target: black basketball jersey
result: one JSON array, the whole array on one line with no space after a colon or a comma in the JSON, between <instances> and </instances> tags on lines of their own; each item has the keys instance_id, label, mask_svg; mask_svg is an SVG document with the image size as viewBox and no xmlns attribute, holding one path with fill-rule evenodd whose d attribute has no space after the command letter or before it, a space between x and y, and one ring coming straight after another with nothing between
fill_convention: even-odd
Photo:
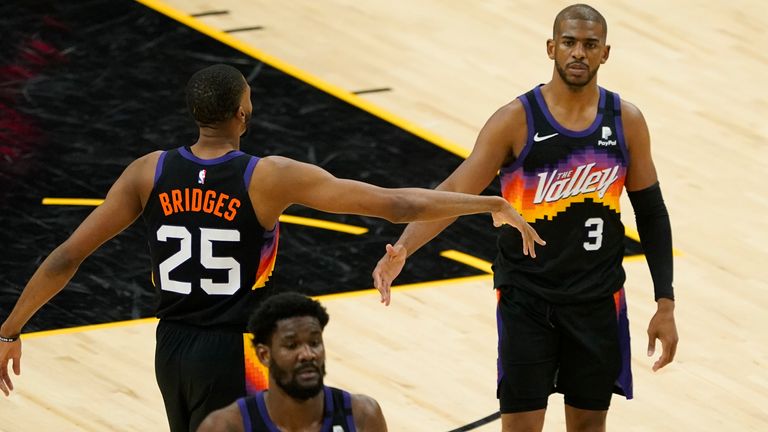
<instances>
[{"instance_id":1,"label":"black basketball jersey","mask_svg":"<svg viewBox=\"0 0 768 432\"><path fill-rule=\"evenodd\" d=\"M248 186L259 158L235 150L215 159L205 160L196 157L186 146L161 153L156 169L154 186L143 213L147 227L152 266L152 279L159 295L158 318L204 327L228 328L244 333L249 315L262 295L264 286L274 267L279 235L279 225L267 232L260 224L254 212L248 192Z\"/></svg>"},{"instance_id":2,"label":"black basketball jersey","mask_svg":"<svg viewBox=\"0 0 768 432\"><path fill-rule=\"evenodd\" d=\"M522 254L522 237L517 230L508 226L503 227L498 237L498 254L494 264L495 286L508 286L526 290L554 303L568 303L594 299L611 294L623 286L625 275L622 267L624 227L620 218L619 198L622 192L629 159L623 133L619 95L599 87L599 106L593 123L585 130L573 131L561 126L550 113L540 89L536 88L519 97L525 109L528 133L527 142L517 159L509 165L502 167L500 174L502 194L537 231L548 245L536 247L536 259Z\"/></svg>"},{"instance_id":3,"label":"black basketball jersey","mask_svg":"<svg viewBox=\"0 0 768 432\"><path fill-rule=\"evenodd\" d=\"M324 394L324 414L321 432L356 432L351 405L351 396L348 392L335 388L326 386L323 390ZM238 399L237 403L242 417L246 432L280 432L269 416L264 399L264 392L260 392L253 396Z\"/></svg>"}]
</instances>

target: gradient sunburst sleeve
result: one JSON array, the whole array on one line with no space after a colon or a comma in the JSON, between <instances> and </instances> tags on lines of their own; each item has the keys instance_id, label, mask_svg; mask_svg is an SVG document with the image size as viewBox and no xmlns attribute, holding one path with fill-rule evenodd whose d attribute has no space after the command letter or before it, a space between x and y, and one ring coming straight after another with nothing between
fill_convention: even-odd
<instances>
[{"instance_id":1,"label":"gradient sunburst sleeve","mask_svg":"<svg viewBox=\"0 0 768 432\"><path fill-rule=\"evenodd\" d=\"M273 272L276 260L278 248L280 227L279 228L279 222L272 231L265 232L265 242L261 250L258 271L257 269L256 280L252 288L254 290L264 286Z\"/></svg>"}]
</instances>

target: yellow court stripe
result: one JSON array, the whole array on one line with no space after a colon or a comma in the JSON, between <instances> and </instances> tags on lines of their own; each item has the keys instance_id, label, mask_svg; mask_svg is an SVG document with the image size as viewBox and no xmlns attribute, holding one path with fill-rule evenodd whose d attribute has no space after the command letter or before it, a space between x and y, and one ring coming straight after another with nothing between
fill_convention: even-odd
<instances>
[{"instance_id":1,"label":"yellow court stripe","mask_svg":"<svg viewBox=\"0 0 768 432\"><path fill-rule=\"evenodd\" d=\"M300 225L335 231L356 235L361 235L366 233L369 231L367 228L346 224L322 220L303 217L288 215L281 215L279 218L280 222Z\"/></svg>"},{"instance_id":2,"label":"yellow court stripe","mask_svg":"<svg viewBox=\"0 0 768 432\"><path fill-rule=\"evenodd\" d=\"M61 329L25 333L21 335L22 340L34 339L51 336L79 333L87 331L129 326L143 324L153 324L159 321L156 317L146 318L91 325L87 325ZM491 275L480 275L467 277L448 279L394 286L392 287L392 291L402 291L418 289L473 282L491 280ZM365 290L325 295L313 296L313 298L321 300L332 300L357 297L379 293L374 288Z\"/></svg>"},{"instance_id":3,"label":"yellow court stripe","mask_svg":"<svg viewBox=\"0 0 768 432\"><path fill-rule=\"evenodd\" d=\"M446 250L440 253L440 255L445 258L451 259L482 271L489 274L493 274L492 267L491 269L492 263L473 256L465 253L454 250Z\"/></svg>"},{"instance_id":4,"label":"yellow court stripe","mask_svg":"<svg viewBox=\"0 0 768 432\"><path fill-rule=\"evenodd\" d=\"M346 224L310 218L287 215L281 215L278 220L284 223L301 225L311 227L340 232L356 235L362 235L369 231L367 228ZM103 203L103 199L66 198L65 198L42 198L42 205L64 205L87 206L97 206Z\"/></svg>"},{"instance_id":5,"label":"yellow court stripe","mask_svg":"<svg viewBox=\"0 0 768 432\"><path fill-rule=\"evenodd\" d=\"M104 200L102 199L71 198L49 198L47 197L42 199L42 205L61 205L84 206L98 206L102 204Z\"/></svg>"},{"instance_id":6,"label":"yellow court stripe","mask_svg":"<svg viewBox=\"0 0 768 432\"><path fill-rule=\"evenodd\" d=\"M468 156L469 152L460 146L405 119L383 109L348 91L324 81L313 75L249 45L233 36L216 29L189 15L173 8L159 0L135 0L144 5L208 36L261 61L279 70L319 89L335 97L361 109L419 137L448 151L464 158Z\"/></svg>"},{"instance_id":7,"label":"yellow court stripe","mask_svg":"<svg viewBox=\"0 0 768 432\"><path fill-rule=\"evenodd\" d=\"M448 285L492 280L491 274L447 279L394 286L390 287L393 292L405 291L419 289L441 287ZM368 289L364 290L314 296L312 297L319 300L333 300L358 297L362 296L378 294L377 289Z\"/></svg>"},{"instance_id":8,"label":"yellow court stripe","mask_svg":"<svg viewBox=\"0 0 768 432\"><path fill-rule=\"evenodd\" d=\"M128 326L147 323L147 324L157 322L157 318L151 317L153 318L147 318L121 321L99 324L87 325L61 329L25 333L21 336L23 340L66 334L78 333L86 331Z\"/></svg>"}]
</instances>

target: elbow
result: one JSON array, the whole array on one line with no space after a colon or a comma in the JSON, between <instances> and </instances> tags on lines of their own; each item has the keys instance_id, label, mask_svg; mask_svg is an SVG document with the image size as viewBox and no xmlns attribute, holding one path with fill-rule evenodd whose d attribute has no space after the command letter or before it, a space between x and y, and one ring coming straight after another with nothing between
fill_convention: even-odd
<instances>
[{"instance_id":1,"label":"elbow","mask_svg":"<svg viewBox=\"0 0 768 432\"><path fill-rule=\"evenodd\" d=\"M385 218L390 222L400 224L411 222L419 220L420 216L424 211L425 205L416 200L400 196L393 196L389 205L388 204L389 213Z\"/></svg>"},{"instance_id":2,"label":"elbow","mask_svg":"<svg viewBox=\"0 0 768 432\"><path fill-rule=\"evenodd\" d=\"M83 259L84 258L78 256L69 248L68 248L66 242L65 243L57 247L48 257L45 261L45 270L46 274L52 277L55 277L63 275L71 275L76 271Z\"/></svg>"}]
</instances>

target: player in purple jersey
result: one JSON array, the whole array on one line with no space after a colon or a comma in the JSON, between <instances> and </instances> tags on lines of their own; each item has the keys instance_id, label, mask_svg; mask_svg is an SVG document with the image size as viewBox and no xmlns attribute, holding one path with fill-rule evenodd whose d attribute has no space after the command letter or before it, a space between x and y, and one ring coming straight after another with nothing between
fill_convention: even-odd
<instances>
[{"instance_id":1,"label":"player in purple jersey","mask_svg":"<svg viewBox=\"0 0 768 432\"><path fill-rule=\"evenodd\" d=\"M321 303L296 293L284 293L270 297L252 314L248 330L254 335L253 346L259 359L269 369L270 389L249 397L239 399L230 405L210 414L201 425L197 432L262 432L318 430L322 432L384 432L388 429L380 407L374 398L361 394L353 394L324 385L326 355L323 340L323 331L330 318Z\"/></svg>"},{"instance_id":2,"label":"player in purple jersey","mask_svg":"<svg viewBox=\"0 0 768 432\"><path fill-rule=\"evenodd\" d=\"M547 55L555 62L551 79L497 110L482 128L471 155L436 189L478 194L500 173L502 193L549 243L533 258L516 251L523 238L508 230L500 230L493 277L499 300L497 311L499 346L497 395L499 399L503 431L541 431L549 394L556 392L564 393L568 431L603 431L612 392L632 397L628 325L623 287L625 276L622 266L624 228L620 220L618 204L621 191L626 188L636 214L636 222L653 280L657 310L648 327L648 355L652 357L658 339L664 351L653 365L654 372L674 360L678 337L674 317L671 228L651 154L648 128L639 108L597 85L597 70L608 58L607 25L601 13L588 5L576 4L563 9L554 20L552 39L547 40ZM410 223L394 246L390 244L371 275L385 305L390 303L391 283L401 271L407 257L442 231L452 220Z\"/></svg>"},{"instance_id":3,"label":"player in purple jersey","mask_svg":"<svg viewBox=\"0 0 768 432\"><path fill-rule=\"evenodd\" d=\"M92 212L69 237L46 258L28 282L10 314L0 326L0 390L7 396L13 387L8 368L11 362L15 373L20 374L21 341L18 336L32 315L66 285L85 258L101 245L131 225L142 214L147 223L155 283L160 300L155 369L172 431L193 431L207 414L246 394L242 336L249 308L263 293L262 284L274 263L279 215L290 205L298 204L324 211L380 217L398 223L491 212L496 225L508 224L520 229L526 240L523 253L534 255L534 243L543 241L514 208L502 198L410 188L387 189L356 181L337 178L320 167L277 156L254 158L239 151L241 137L245 132L252 114L251 89L241 72L231 66L214 65L194 73L187 86L187 103L200 131L198 141L192 146L150 153L133 161L111 187L103 203ZM262 250L259 266L241 262L248 257L255 257ZM213 280L211 269L227 275ZM227 350L226 360L220 359L222 350Z\"/></svg>"}]
</instances>

